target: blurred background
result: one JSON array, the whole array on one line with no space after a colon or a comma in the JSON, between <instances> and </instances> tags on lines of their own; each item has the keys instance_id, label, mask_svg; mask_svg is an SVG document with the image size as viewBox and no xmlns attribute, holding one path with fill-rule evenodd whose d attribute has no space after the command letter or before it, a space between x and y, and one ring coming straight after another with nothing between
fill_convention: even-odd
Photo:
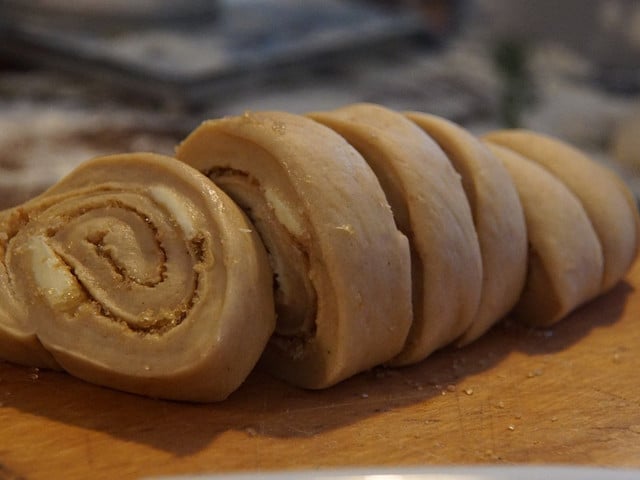
<instances>
[{"instance_id":1,"label":"blurred background","mask_svg":"<svg viewBox=\"0 0 640 480\"><path fill-rule=\"evenodd\" d=\"M0 0L0 209L15 205L43 190L82 161L97 155L140 150L171 154L175 144L204 119L239 114L247 110L279 109L298 113L331 108L358 101L376 102L395 109L422 110L447 117L478 133L495 128L519 126L553 134L583 148L596 159L621 172L636 194L640 195L640 4L637 0L353 0L142 0Z\"/></svg>"}]
</instances>

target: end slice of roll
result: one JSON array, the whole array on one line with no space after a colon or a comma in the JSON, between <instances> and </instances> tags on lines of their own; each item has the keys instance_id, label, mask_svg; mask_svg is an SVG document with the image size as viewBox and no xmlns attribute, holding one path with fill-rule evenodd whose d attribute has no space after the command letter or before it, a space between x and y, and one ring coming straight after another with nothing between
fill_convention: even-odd
<instances>
[{"instance_id":1,"label":"end slice of roll","mask_svg":"<svg viewBox=\"0 0 640 480\"><path fill-rule=\"evenodd\" d=\"M520 297L526 276L527 254L527 235L524 217L518 194L505 167L479 139L461 127L445 119L425 113L407 112L407 116L435 140L445 153L455 169L461 175L463 188L470 204L481 252L483 276L480 304L472 324L456 342L460 345L465 345L478 338L511 310Z\"/></svg>"},{"instance_id":2,"label":"end slice of roll","mask_svg":"<svg viewBox=\"0 0 640 480\"><path fill-rule=\"evenodd\" d=\"M525 130L502 130L488 133L484 138L493 143L510 149L537 163L555 176L568 187L580 201L590 220L601 244L604 257L604 267L601 292L609 290L625 276L637 255L640 239L640 222L636 204L632 195L620 179L610 170L594 161L575 148L557 139L541 134Z\"/></svg>"},{"instance_id":3,"label":"end slice of roll","mask_svg":"<svg viewBox=\"0 0 640 480\"><path fill-rule=\"evenodd\" d=\"M534 326L548 326L563 318L573 310L599 294L604 263L600 242L585 211L577 197L559 180L544 168L513 151L489 142L488 147L504 164L515 184L524 212L528 235L529 253L526 282L521 296L511 315Z\"/></svg>"},{"instance_id":4,"label":"end slice of roll","mask_svg":"<svg viewBox=\"0 0 640 480\"><path fill-rule=\"evenodd\" d=\"M275 333L264 355L264 364L273 374L297 385L309 388L323 388L364 370L387 361L401 350L411 323L410 259L407 239L396 229L388 203L376 178L362 158L346 141L329 129L307 118L281 112L260 112L203 123L177 149L177 157L203 172L222 188L245 210L256 226L268 251L274 274L274 289L278 319Z\"/></svg>"},{"instance_id":5,"label":"end slice of roll","mask_svg":"<svg viewBox=\"0 0 640 480\"><path fill-rule=\"evenodd\" d=\"M177 160L150 154L132 154L100 158L87 162L42 195L16 209L2 213L1 225L6 236L1 261L11 281L1 287L26 308L17 321L28 326L57 364L74 375L97 384L154 397L194 401L212 401L224 399L243 382L259 358L275 325L270 270L265 252L252 225L237 206L207 178ZM16 315L14 309L2 313Z\"/></svg>"},{"instance_id":6,"label":"end slice of roll","mask_svg":"<svg viewBox=\"0 0 640 480\"><path fill-rule=\"evenodd\" d=\"M479 246L469 206L458 175L438 145L420 129L401 114L373 104L356 104L332 111L310 113L310 117L330 127L341 135L362 154L379 179L391 204L397 225L409 237L412 253L412 265L414 321L403 351L389 363L396 365L405 365L421 361L434 351L454 341L468 329L477 311L482 281L482 267Z\"/></svg>"}]
</instances>

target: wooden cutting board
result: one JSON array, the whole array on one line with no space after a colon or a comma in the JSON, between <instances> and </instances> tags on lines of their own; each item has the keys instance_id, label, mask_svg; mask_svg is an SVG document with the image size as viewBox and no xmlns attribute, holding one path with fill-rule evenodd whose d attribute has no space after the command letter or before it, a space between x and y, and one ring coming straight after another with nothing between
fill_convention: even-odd
<instances>
[{"instance_id":1,"label":"wooden cutting board","mask_svg":"<svg viewBox=\"0 0 640 480\"><path fill-rule=\"evenodd\" d=\"M539 331L508 323L499 326L469 347L439 352L416 367L367 372L326 391L312 392L290 387L261 373L253 374L242 388L220 404L194 405L152 400L92 386L62 373L22 368L0 362L0 479L124 479L163 474L318 468L346 466L537 463L640 467L640 261L624 283L580 310L554 328Z\"/></svg>"}]
</instances>

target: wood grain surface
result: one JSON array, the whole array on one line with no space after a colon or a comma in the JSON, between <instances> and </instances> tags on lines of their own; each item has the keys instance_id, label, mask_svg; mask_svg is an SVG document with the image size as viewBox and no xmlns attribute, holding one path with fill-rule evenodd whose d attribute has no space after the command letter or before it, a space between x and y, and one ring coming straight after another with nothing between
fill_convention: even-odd
<instances>
[{"instance_id":1,"label":"wood grain surface","mask_svg":"<svg viewBox=\"0 0 640 480\"><path fill-rule=\"evenodd\" d=\"M123 479L181 473L332 468L346 466L404 466L458 464L567 464L640 467L640 263L636 263L627 280L551 329L536 330L505 322L468 347L441 351L415 367L399 369L377 369L358 376L328 390L315 392L292 388L257 371L225 403L203 405L183 404L147 399L93 386L61 373L23 368L0 362L0 479Z\"/></svg>"}]
</instances>

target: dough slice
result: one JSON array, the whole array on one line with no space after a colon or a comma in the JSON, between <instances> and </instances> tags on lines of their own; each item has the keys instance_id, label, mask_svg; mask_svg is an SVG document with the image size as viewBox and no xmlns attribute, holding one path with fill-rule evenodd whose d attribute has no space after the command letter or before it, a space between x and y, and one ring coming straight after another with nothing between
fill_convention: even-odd
<instances>
[{"instance_id":1,"label":"dough slice","mask_svg":"<svg viewBox=\"0 0 640 480\"><path fill-rule=\"evenodd\" d=\"M563 182L581 202L592 224L601 244L604 257L604 269L601 288L601 293L609 290L624 277L631 266L637 254L640 237L640 222L635 202L631 194L623 183L613 172L597 163L575 148L551 137L525 130L502 130L487 134L485 138L493 143L501 145L519 153L542 166Z\"/></svg>"},{"instance_id":2,"label":"dough slice","mask_svg":"<svg viewBox=\"0 0 640 480\"><path fill-rule=\"evenodd\" d=\"M39 197L15 209L3 212L0 224L5 237L1 261L10 281L2 284L3 295L10 294L23 309L2 310L30 332L29 344L35 335L57 363L72 374L95 383L135 393L176 400L207 401L222 400L240 385L258 360L275 326L270 270L266 254L251 224L234 203L205 177L177 160L150 154L134 154L100 158L86 163ZM7 324L3 321L1 329L7 331ZM27 343L16 337L20 346Z\"/></svg>"},{"instance_id":3,"label":"dough slice","mask_svg":"<svg viewBox=\"0 0 640 480\"><path fill-rule=\"evenodd\" d=\"M389 360L402 349L411 321L410 259L407 239L396 229L389 206L376 178L358 153L332 131L305 117L279 112L260 112L203 123L178 147L177 156L211 178L244 208L256 226L269 253L274 275L277 321L276 331L264 355L264 363L271 372L295 384L309 388L328 387L354 374Z\"/></svg>"},{"instance_id":4,"label":"dough slice","mask_svg":"<svg viewBox=\"0 0 640 480\"><path fill-rule=\"evenodd\" d=\"M547 326L557 322L577 307L599 294L604 262L599 240L580 201L563 183L542 167L513 151L487 142L491 151L501 160L508 171L517 189L524 212L528 235L529 249L528 269L525 287L511 315L532 325Z\"/></svg>"},{"instance_id":5,"label":"dough slice","mask_svg":"<svg viewBox=\"0 0 640 480\"><path fill-rule=\"evenodd\" d=\"M468 329L477 311L482 283L482 267L479 246L469 206L458 175L436 143L414 124L400 114L376 105L356 104L330 112L310 113L310 117L330 127L340 134L362 154L377 176L389 200L398 226L409 238L412 254L414 321L404 349L391 363L397 365L404 365L420 361L435 350L452 342Z\"/></svg>"},{"instance_id":6,"label":"dough slice","mask_svg":"<svg viewBox=\"0 0 640 480\"><path fill-rule=\"evenodd\" d=\"M459 126L445 119L425 113L407 112L407 116L435 140L448 157L456 171L461 175L463 188L470 204L482 256L483 277L480 304L472 324L457 341L461 345L468 344L479 337L511 310L518 300L525 282L527 259L527 236L523 212L517 192L505 167L480 140Z\"/></svg>"}]
</instances>

